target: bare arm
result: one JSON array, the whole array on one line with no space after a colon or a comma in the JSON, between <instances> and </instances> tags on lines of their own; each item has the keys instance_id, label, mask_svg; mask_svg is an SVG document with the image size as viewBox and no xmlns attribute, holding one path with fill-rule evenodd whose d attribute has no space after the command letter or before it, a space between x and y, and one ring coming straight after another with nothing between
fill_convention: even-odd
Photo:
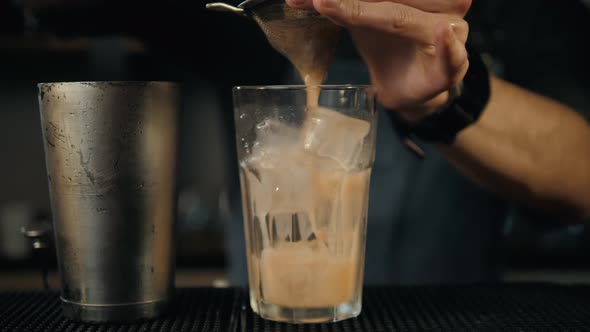
<instances>
[{"instance_id":1,"label":"bare arm","mask_svg":"<svg viewBox=\"0 0 590 332\"><path fill-rule=\"evenodd\" d=\"M590 127L586 121L566 106L508 83L492 77L490 101L479 120L459 133L455 143L451 146L440 145L440 149L458 169L484 187L504 197L569 220L577 220L590 215ZM447 103L450 89L462 80L469 66L467 52L465 48L469 27L463 18L471 4L471 0L286 0L291 6L316 10L349 30L360 54L368 66L372 82L377 87L377 98L385 107L396 111L407 120L416 121L429 114L441 110Z\"/></svg>"},{"instance_id":2,"label":"bare arm","mask_svg":"<svg viewBox=\"0 0 590 332\"><path fill-rule=\"evenodd\" d=\"M484 187L505 197L571 221L590 216L590 126L582 117L566 106L496 78L492 77L490 102L478 122L459 133L455 143L451 146L440 145L440 149L458 169Z\"/></svg>"}]
</instances>

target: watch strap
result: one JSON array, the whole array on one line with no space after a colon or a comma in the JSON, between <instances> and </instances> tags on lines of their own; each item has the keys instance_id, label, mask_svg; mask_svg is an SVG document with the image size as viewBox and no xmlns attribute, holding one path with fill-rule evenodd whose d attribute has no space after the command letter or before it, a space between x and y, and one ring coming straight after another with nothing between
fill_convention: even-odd
<instances>
[{"instance_id":1,"label":"watch strap","mask_svg":"<svg viewBox=\"0 0 590 332\"><path fill-rule=\"evenodd\" d=\"M479 53L467 46L468 58L470 63L468 70L463 79L460 93L457 97L453 98L447 107L440 111L427 116L416 123L408 124L413 135L427 142L433 142L449 144L453 143L457 134L462 130L478 120L486 105L489 99L490 93L489 72Z\"/></svg>"},{"instance_id":2,"label":"watch strap","mask_svg":"<svg viewBox=\"0 0 590 332\"><path fill-rule=\"evenodd\" d=\"M409 123L401 118L397 113L391 111L391 119L395 129L403 143L420 158L425 158L425 152L416 142L414 138L417 138L424 142L452 144L460 131L477 121L485 108L490 96L490 87L489 72L479 53L467 45L468 58L470 62L468 70L461 84L459 93L455 96L451 95L451 100L448 106L436 113L429 115L415 123Z\"/></svg>"}]
</instances>

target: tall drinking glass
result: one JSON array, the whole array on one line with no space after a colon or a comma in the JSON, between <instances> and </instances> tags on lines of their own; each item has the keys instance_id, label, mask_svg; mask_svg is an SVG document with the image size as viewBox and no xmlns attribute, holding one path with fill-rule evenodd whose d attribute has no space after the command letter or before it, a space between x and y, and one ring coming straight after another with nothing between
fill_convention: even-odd
<instances>
[{"instance_id":1,"label":"tall drinking glass","mask_svg":"<svg viewBox=\"0 0 590 332\"><path fill-rule=\"evenodd\" d=\"M250 303L253 310L264 318L295 323L310 323L336 321L356 316L361 312L361 305L369 182L375 152L376 116L374 95L368 86L319 86L306 89L302 86L235 87L233 92L235 112L236 133L243 205L249 280ZM308 104L307 91L319 96L318 103Z\"/></svg>"}]
</instances>

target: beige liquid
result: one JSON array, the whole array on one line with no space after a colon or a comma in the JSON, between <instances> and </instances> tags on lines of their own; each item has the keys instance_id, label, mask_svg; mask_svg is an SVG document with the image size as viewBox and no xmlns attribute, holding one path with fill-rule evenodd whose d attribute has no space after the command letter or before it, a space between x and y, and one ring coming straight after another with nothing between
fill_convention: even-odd
<instances>
[{"instance_id":1,"label":"beige liquid","mask_svg":"<svg viewBox=\"0 0 590 332\"><path fill-rule=\"evenodd\" d=\"M294 308L320 308L333 306L350 301L354 295L356 274L356 263L353 256L343 257L338 257L329 252L326 248L318 249L321 244L316 241L304 242L286 242L263 250L260 260L260 277L265 301L277 305Z\"/></svg>"},{"instance_id":2,"label":"beige liquid","mask_svg":"<svg viewBox=\"0 0 590 332\"><path fill-rule=\"evenodd\" d=\"M259 262L254 257L253 264L259 263L260 281L264 301L273 304L293 308L326 308L352 301L361 289L361 253L360 248L363 229L363 215L365 208L363 200L359 195L364 195L368 189L370 170L357 173L344 173L316 178L313 185L317 190L316 196L321 199L311 204L315 205L318 231L326 233L322 240L291 242L281 242L262 250ZM328 207L328 211L319 212L324 207Z\"/></svg>"},{"instance_id":3,"label":"beige liquid","mask_svg":"<svg viewBox=\"0 0 590 332\"><path fill-rule=\"evenodd\" d=\"M260 243L250 243L249 257L250 279L254 292L252 296L270 304L291 308L327 308L351 301L358 296L361 286L363 234L370 175L370 170L353 171L331 168L317 171L309 177L298 178L298 174L283 175L284 181L278 180L286 162L304 166L309 163L324 164L323 158L311 159L306 153L294 151L280 154L275 160L266 159L264 163L243 165L242 170L243 183L249 190L247 199L256 218L246 223L257 230L248 230L252 240ZM296 214L299 221L294 225L292 217ZM265 181L274 180L270 186L265 186ZM299 235L299 239L293 239L295 233ZM308 193L304 198L301 192ZM262 248L257 253L255 248Z\"/></svg>"}]
</instances>

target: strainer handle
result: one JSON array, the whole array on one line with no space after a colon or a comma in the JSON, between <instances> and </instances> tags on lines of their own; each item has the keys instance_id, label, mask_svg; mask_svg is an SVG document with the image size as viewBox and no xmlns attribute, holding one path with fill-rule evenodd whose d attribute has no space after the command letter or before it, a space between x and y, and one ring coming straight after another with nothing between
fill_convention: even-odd
<instances>
[{"instance_id":1,"label":"strainer handle","mask_svg":"<svg viewBox=\"0 0 590 332\"><path fill-rule=\"evenodd\" d=\"M212 10L215 11L230 12L243 16L247 16L245 13L244 9L232 6L228 4L220 2L216 2L214 3L210 3L206 4L206 9Z\"/></svg>"}]
</instances>

